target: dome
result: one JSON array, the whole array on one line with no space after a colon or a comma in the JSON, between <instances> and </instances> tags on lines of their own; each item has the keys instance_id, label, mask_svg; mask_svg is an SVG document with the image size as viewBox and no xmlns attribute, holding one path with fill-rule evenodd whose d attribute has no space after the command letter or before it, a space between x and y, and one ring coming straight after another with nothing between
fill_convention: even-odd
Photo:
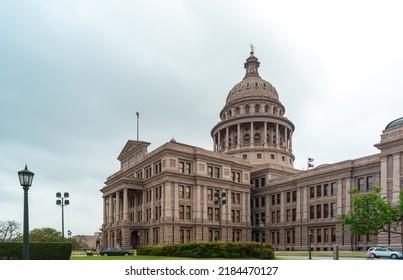
<instances>
[{"instance_id":1,"label":"dome","mask_svg":"<svg viewBox=\"0 0 403 280\"><path fill-rule=\"evenodd\" d=\"M255 98L262 99L266 99L275 101L279 101L278 93L274 87L267 81L266 81L259 76L258 69L260 63L252 51L249 56L244 65L246 72L245 76L242 81L238 83L232 88L228 94L226 101L226 106L230 105L235 102L246 98L250 100Z\"/></svg>"},{"instance_id":2,"label":"dome","mask_svg":"<svg viewBox=\"0 0 403 280\"><path fill-rule=\"evenodd\" d=\"M390 129L398 127L403 127L403 117L400 118L395 120L391 122L387 125L385 129Z\"/></svg>"}]
</instances>

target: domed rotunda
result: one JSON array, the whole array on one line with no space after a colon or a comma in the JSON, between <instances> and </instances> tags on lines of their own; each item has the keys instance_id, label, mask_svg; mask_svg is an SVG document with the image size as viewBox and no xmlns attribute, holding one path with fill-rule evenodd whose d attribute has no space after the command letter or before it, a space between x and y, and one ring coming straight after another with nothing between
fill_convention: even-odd
<instances>
[{"instance_id":1,"label":"domed rotunda","mask_svg":"<svg viewBox=\"0 0 403 280\"><path fill-rule=\"evenodd\" d=\"M257 166L269 163L290 167L293 167L293 163L295 158L292 152L292 135L294 131L294 124L284 116L285 108L280 101L276 89L267 81L261 78L258 71L260 63L254 55L254 50L252 45L250 55L244 64L246 72L244 78L232 88L228 94L225 105L220 113L220 117L221 121L212 129L211 133L214 143L214 151L226 154L249 161L253 166Z\"/></svg>"}]
</instances>

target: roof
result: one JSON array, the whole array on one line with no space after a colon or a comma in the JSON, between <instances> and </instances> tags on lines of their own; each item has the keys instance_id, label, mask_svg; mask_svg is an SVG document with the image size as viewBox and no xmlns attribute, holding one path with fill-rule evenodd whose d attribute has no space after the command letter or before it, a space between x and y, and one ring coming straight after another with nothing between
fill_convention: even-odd
<instances>
[{"instance_id":1,"label":"roof","mask_svg":"<svg viewBox=\"0 0 403 280\"><path fill-rule=\"evenodd\" d=\"M403 126L403 117L400 118L395 120L391 122L386 126L385 130L388 129L390 129Z\"/></svg>"}]
</instances>

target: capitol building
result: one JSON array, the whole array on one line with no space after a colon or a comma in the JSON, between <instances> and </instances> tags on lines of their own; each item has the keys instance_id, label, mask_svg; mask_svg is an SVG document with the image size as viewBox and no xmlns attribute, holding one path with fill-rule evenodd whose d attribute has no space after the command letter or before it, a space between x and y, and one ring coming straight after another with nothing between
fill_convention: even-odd
<instances>
[{"instance_id":1,"label":"capitol building","mask_svg":"<svg viewBox=\"0 0 403 280\"><path fill-rule=\"evenodd\" d=\"M102 246L119 246L125 248L135 248L139 245L170 244L189 242L213 241L236 242L261 241L271 243L275 250L306 250L309 243L313 251L331 251L336 244L340 250L364 250L373 245L403 248L403 235L383 233L377 236L353 236L338 216L353 209L350 191L355 186L362 192L371 191L374 185L381 186L383 195L392 203L398 203L400 192L403 188L403 118L391 121L382 132L373 131L381 134L379 143L374 143L379 153L360 158L323 165L306 170L294 169L293 136L295 125L286 116L286 110L275 87L259 75L260 62L252 49L244 64L245 76L229 90L217 124L212 127L211 133L213 149L209 150L178 142L173 139L152 151L148 150L149 142L128 140L118 157L121 169L109 176L101 190L103 197Z\"/></svg>"}]
</instances>

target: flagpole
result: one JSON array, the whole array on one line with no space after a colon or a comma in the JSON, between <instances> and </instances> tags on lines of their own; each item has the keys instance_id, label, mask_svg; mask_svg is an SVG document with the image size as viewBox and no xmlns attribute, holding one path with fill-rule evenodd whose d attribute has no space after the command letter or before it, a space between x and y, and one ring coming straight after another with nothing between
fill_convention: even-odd
<instances>
[{"instance_id":1,"label":"flagpole","mask_svg":"<svg viewBox=\"0 0 403 280\"><path fill-rule=\"evenodd\" d=\"M136 112L137 120L137 141L139 141L139 112Z\"/></svg>"}]
</instances>

